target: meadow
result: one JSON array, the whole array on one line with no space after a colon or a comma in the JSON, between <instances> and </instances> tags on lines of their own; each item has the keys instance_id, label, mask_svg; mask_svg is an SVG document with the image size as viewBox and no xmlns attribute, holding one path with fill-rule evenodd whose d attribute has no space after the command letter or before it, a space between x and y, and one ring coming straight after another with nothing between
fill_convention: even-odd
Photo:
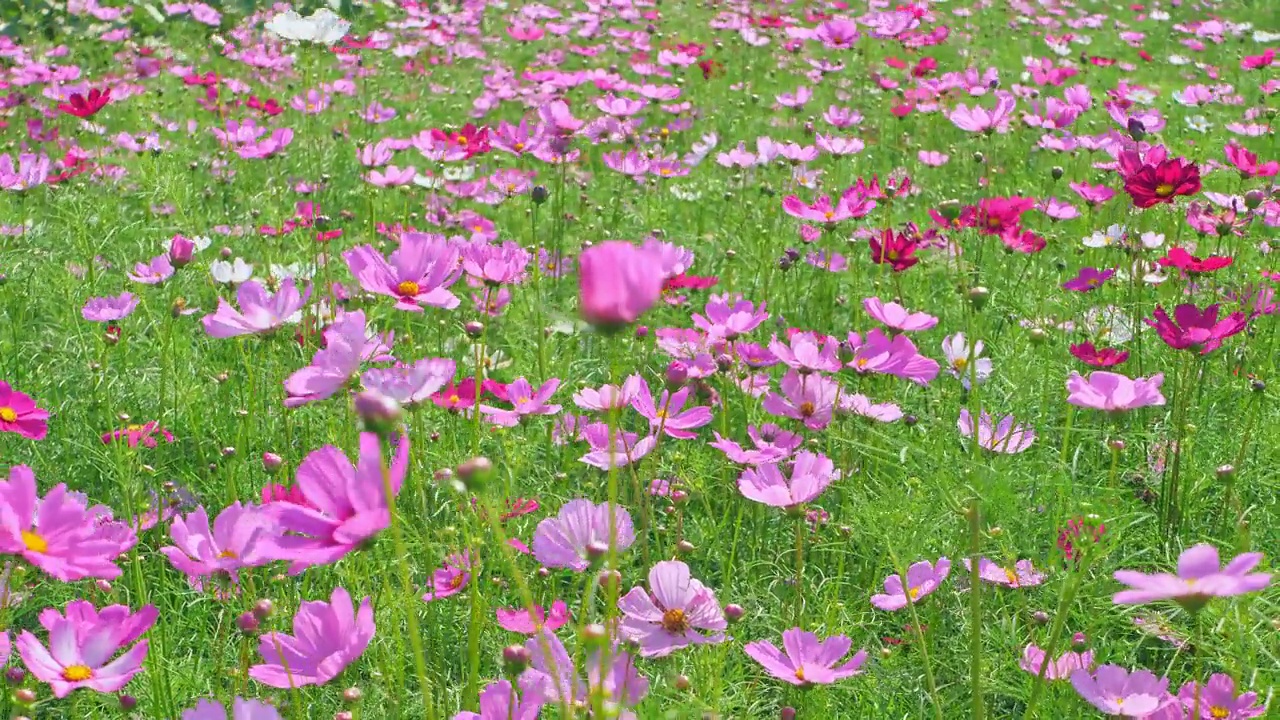
<instances>
[{"instance_id":1,"label":"meadow","mask_svg":"<svg viewBox=\"0 0 1280 720\"><path fill-rule=\"evenodd\" d=\"M0 717L216 720L642 718L1147 718L1166 720L1268 718L1280 672L1280 447L1276 331L1280 10L1270 0L827 2L648 0L280 3L14 0L0 14Z\"/></svg>"}]
</instances>

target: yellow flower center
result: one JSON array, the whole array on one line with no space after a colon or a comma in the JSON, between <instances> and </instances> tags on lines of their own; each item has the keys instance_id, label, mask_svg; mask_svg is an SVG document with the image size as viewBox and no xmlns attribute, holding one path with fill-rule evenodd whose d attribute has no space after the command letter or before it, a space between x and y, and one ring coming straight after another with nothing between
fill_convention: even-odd
<instances>
[{"instance_id":1,"label":"yellow flower center","mask_svg":"<svg viewBox=\"0 0 1280 720\"><path fill-rule=\"evenodd\" d=\"M890 260L896 261L899 257L899 253L895 250L888 250L886 253L886 257Z\"/></svg>"},{"instance_id":2,"label":"yellow flower center","mask_svg":"<svg viewBox=\"0 0 1280 720\"><path fill-rule=\"evenodd\" d=\"M86 681L92 678L93 674L92 669L84 665L73 665L64 669L62 676L67 682L79 682Z\"/></svg>"},{"instance_id":3,"label":"yellow flower center","mask_svg":"<svg viewBox=\"0 0 1280 720\"><path fill-rule=\"evenodd\" d=\"M1224 720L1230 716L1230 710L1224 707L1215 705L1209 708L1210 714L1211 717L1217 720Z\"/></svg>"},{"instance_id":4,"label":"yellow flower center","mask_svg":"<svg viewBox=\"0 0 1280 720\"><path fill-rule=\"evenodd\" d=\"M804 672L803 667L795 669L795 675L796 679L802 682L807 682Z\"/></svg>"},{"instance_id":5,"label":"yellow flower center","mask_svg":"<svg viewBox=\"0 0 1280 720\"><path fill-rule=\"evenodd\" d=\"M518 151L523 151L526 145L522 142L516 142L513 147Z\"/></svg>"},{"instance_id":6,"label":"yellow flower center","mask_svg":"<svg viewBox=\"0 0 1280 720\"><path fill-rule=\"evenodd\" d=\"M661 418L667 418L668 416L666 409L658 409L656 412L656 417Z\"/></svg>"},{"instance_id":7,"label":"yellow flower center","mask_svg":"<svg viewBox=\"0 0 1280 720\"><path fill-rule=\"evenodd\" d=\"M238 556L236 552L228 549L220 552L217 557L219 559L236 559Z\"/></svg>"},{"instance_id":8,"label":"yellow flower center","mask_svg":"<svg viewBox=\"0 0 1280 720\"><path fill-rule=\"evenodd\" d=\"M466 575L459 573L449 580L449 589L455 590L461 587L466 580Z\"/></svg>"},{"instance_id":9,"label":"yellow flower center","mask_svg":"<svg viewBox=\"0 0 1280 720\"><path fill-rule=\"evenodd\" d=\"M952 366L957 370L962 370L966 368L968 362L967 358L960 357L952 361Z\"/></svg>"},{"instance_id":10,"label":"yellow flower center","mask_svg":"<svg viewBox=\"0 0 1280 720\"><path fill-rule=\"evenodd\" d=\"M1173 194L1175 187L1168 183L1161 183L1156 186L1155 193L1158 197L1168 197Z\"/></svg>"},{"instance_id":11,"label":"yellow flower center","mask_svg":"<svg viewBox=\"0 0 1280 720\"><path fill-rule=\"evenodd\" d=\"M911 600L915 600L918 599L920 592L920 587L914 587L909 589L908 594Z\"/></svg>"},{"instance_id":12,"label":"yellow flower center","mask_svg":"<svg viewBox=\"0 0 1280 720\"><path fill-rule=\"evenodd\" d=\"M456 404L460 402L460 396L456 394L451 394L447 399L448 403L452 404Z\"/></svg>"},{"instance_id":13,"label":"yellow flower center","mask_svg":"<svg viewBox=\"0 0 1280 720\"><path fill-rule=\"evenodd\" d=\"M667 176L671 174L673 170L664 167L659 170L659 175Z\"/></svg>"},{"instance_id":14,"label":"yellow flower center","mask_svg":"<svg viewBox=\"0 0 1280 720\"><path fill-rule=\"evenodd\" d=\"M809 402L803 402L799 408L800 414L805 417L809 417L813 415L815 411L815 407L813 403Z\"/></svg>"},{"instance_id":15,"label":"yellow flower center","mask_svg":"<svg viewBox=\"0 0 1280 720\"><path fill-rule=\"evenodd\" d=\"M834 212L832 211L827 211L823 213L826 220L831 220L834 216Z\"/></svg>"},{"instance_id":16,"label":"yellow flower center","mask_svg":"<svg viewBox=\"0 0 1280 720\"><path fill-rule=\"evenodd\" d=\"M32 531L22 530L21 537L24 544L29 551L42 554L48 552L48 542L40 535Z\"/></svg>"},{"instance_id":17,"label":"yellow flower center","mask_svg":"<svg viewBox=\"0 0 1280 720\"><path fill-rule=\"evenodd\" d=\"M458 136L456 140L457 144L464 146L464 147L468 145L468 139L464 136Z\"/></svg>"},{"instance_id":18,"label":"yellow flower center","mask_svg":"<svg viewBox=\"0 0 1280 720\"><path fill-rule=\"evenodd\" d=\"M483 232L485 228L481 225L477 224L472 228L474 232Z\"/></svg>"},{"instance_id":19,"label":"yellow flower center","mask_svg":"<svg viewBox=\"0 0 1280 720\"><path fill-rule=\"evenodd\" d=\"M684 610L679 608L666 611L663 615L661 623L662 627L669 632L677 634L682 634L688 631L690 626L686 619Z\"/></svg>"},{"instance_id":20,"label":"yellow flower center","mask_svg":"<svg viewBox=\"0 0 1280 720\"><path fill-rule=\"evenodd\" d=\"M397 286L397 292L401 295L407 297L415 297L419 292L419 285L415 282L407 280L400 282Z\"/></svg>"},{"instance_id":21,"label":"yellow flower center","mask_svg":"<svg viewBox=\"0 0 1280 720\"><path fill-rule=\"evenodd\" d=\"M1017 576L1012 570L1004 569L1005 575L1010 585L1015 586L1019 585Z\"/></svg>"},{"instance_id":22,"label":"yellow flower center","mask_svg":"<svg viewBox=\"0 0 1280 720\"><path fill-rule=\"evenodd\" d=\"M11 423L16 422L18 418L17 412L12 408L8 406L0 406L0 421Z\"/></svg>"}]
</instances>

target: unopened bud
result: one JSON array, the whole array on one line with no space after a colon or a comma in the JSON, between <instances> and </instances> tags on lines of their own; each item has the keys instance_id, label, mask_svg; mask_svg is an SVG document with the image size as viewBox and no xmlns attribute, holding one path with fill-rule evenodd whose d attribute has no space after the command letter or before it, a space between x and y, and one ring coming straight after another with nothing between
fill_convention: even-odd
<instances>
[{"instance_id":1,"label":"unopened bud","mask_svg":"<svg viewBox=\"0 0 1280 720\"><path fill-rule=\"evenodd\" d=\"M780 720L795 720L797 716L797 712L795 708L790 706L786 706L781 708L779 716Z\"/></svg>"},{"instance_id":2,"label":"unopened bud","mask_svg":"<svg viewBox=\"0 0 1280 720\"><path fill-rule=\"evenodd\" d=\"M502 651L502 659L505 670L507 674L512 676L519 675L532 662L532 653L522 645L514 644L504 648Z\"/></svg>"},{"instance_id":3,"label":"unopened bud","mask_svg":"<svg viewBox=\"0 0 1280 720\"><path fill-rule=\"evenodd\" d=\"M353 404L356 413L360 418L365 429L383 436L387 436L399 430L403 414L401 406L393 399L374 390L363 390L355 395Z\"/></svg>"},{"instance_id":4,"label":"unopened bud","mask_svg":"<svg viewBox=\"0 0 1280 720\"><path fill-rule=\"evenodd\" d=\"M643 339L647 337L649 333L648 327L642 325L636 327L634 333L636 339Z\"/></svg>"},{"instance_id":5,"label":"unopened bud","mask_svg":"<svg viewBox=\"0 0 1280 720\"><path fill-rule=\"evenodd\" d=\"M476 338L484 334L485 328L483 323L476 321L469 321L464 326L464 331L469 337Z\"/></svg>"},{"instance_id":6,"label":"unopened bud","mask_svg":"<svg viewBox=\"0 0 1280 720\"><path fill-rule=\"evenodd\" d=\"M1032 613L1031 619L1034 624L1041 626L1047 625L1051 619L1050 615L1047 612L1039 610Z\"/></svg>"},{"instance_id":7,"label":"unopened bud","mask_svg":"<svg viewBox=\"0 0 1280 720\"><path fill-rule=\"evenodd\" d=\"M123 711L128 712L136 708L137 704L137 698L127 694L123 694L118 697L120 707Z\"/></svg>"},{"instance_id":8,"label":"unopened bud","mask_svg":"<svg viewBox=\"0 0 1280 720\"><path fill-rule=\"evenodd\" d=\"M239 630L244 633L249 634L255 633L260 627L260 622L253 612L245 612L238 616L236 620L236 625Z\"/></svg>"},{"instance_id":9,"label":"unopened bud","mask_svg":"<svg viewBox=\"0 0 1280 720\"><path fill-rule=\"evenodd\" d=\"M977 286L970 289L968 293L968 299L972 307L976 310L982 310L985 306L990 296L990 291L986 288L982 286Z\"/></svg>"},{"instance_id":10,"label":"unopened bud","mask_svg":"<svg viewBox=\"0 0 1280 720\"><path fill-rule=\"evenodd\" d=\"M692 553L697 549L693 544L686 540L681 540L676 545L676 550L678 554L687 555Z\"/></svg>"},{"instance_id":11,"label":"unopened bud","mask_svg":"<svg viewBox=\"0 0 1280 720\"><path fill-rule=\"evenodd\" d=\"M940 203L938 207L939 214L949 221L955 221L960 215L962 208L958 200L950 199Z\"/></svg>"},{"instance_id":12,"label":"unopened bud","mask_svg":"<svg viewBox=\"0 0 1280 720\"><path fill-rule=\"evenodd\" d=\"M691 687L691 683L688 677L682 674L676 676L673 683L676 689L682 691L686 691Z\"/></svg>"},{"instance_id":13,"label":"unopened bud","mask_svg":"<svg viewBox=\"0 0 1280 720\"><path fill-rule=\"evenodd\" d=\"M1250 210L1254 210L1261 206L1265 198L1264 194L1259 190L1253 189L1244 194L1244 203L1246 208Z\"/></svg>"},{"instance_id":14,"label":"unopened bud","mask_svg":"<svg viewBox=\"0 0 1280 720\"><path fill-rule=\"evenodd\" d=\"M261 457L264 470L269 474L273 474L279 470L283 464L283 459L280 455L270 452L264 452Z\"/></svg>"},{"instance_id":15,"label":"unopened bud","mask_svg":"<svg viewBox=\"0 0 1280 720\"><path fill-rule=\"evenodd\" d=\"M1071 646L1074 651L1081 652L1088 648L1088 640L1086 635L1081 632L1077 632L1072 637L1072 641Z\"/></svg>"},{"instance_id":16,"label":"unopened bud","mask_svg":"<svg viewBox=\"0 0 1280 720\"><path fill-rule=\"evenodd\" d=\"M5 674L5 679L10 685L17 686L22 684L26 677L26 673L23 668L14 666L8 669Z\"/></svg>"},{"instance_id":17,"label":"unopened bud","mask_svg":"<svg viewBox=\"0 0 1280 720\"><path fill-rule=\"evenodd\" d=\"M465 487L474 491L482 488L493 470L493 464L487 457L477 456L463 462L456 468L454 475Z\"/></svg>"},{"instance_id":18,"label":"unopened bud","mask_svg":"<svg viewBox=\"0 0 1280 720\"><path fill-rule=\"evenodd\" d=\"M1060 166L1053 166L1050 173L1053 180L1060 180L1064 175L1064 169Z\"/></svg>"},{"instance_id":19,"label":"unopened bud","mask_svg":"<svg viewBox=\"0 0 1280 720\"><path fill-rule=\"evenodd\" d=\"M589 644L594 645L600 645L608 640L608 632L604 625L599 623L591 623L584 627L582 631L582 639Z\"/></svg>"},{"instance_id":20,"label":"unopened bud","mask_svg":"<svg viewBox=\"0 0 1280 720\"><path fill-rule=\"evenodd\" d=\"M1121 452L1126 448L1125 442L1121 439L1111 439L1113 440L1108 441L1108 446L1112 451L1117 452Z\"/></svg>"},{"instance_id":21,"label":"unopened bud","mask_svg":"<svg viewBox=\"0 0 1280 720\"><path fill-rule=\"evenodd\" d=\"M546 187L542 185L536 185L531 189L530 197L533 203L539 206L546 202L549 196L549 193Z\"/></svg>"},{"instance_id":22,"label":"unopened bud","mask_svg":"<svg viewBox=\"0 0 1280 720\"><path fill-rule=\"evenodd\" d=\"M682 360L673 360L668 366L666 370L665 380L668 389L674 392L683 386L688 380L688 367Z\"/></svg>"},{"instance_id":23,"label":"unopened bud","mask_svg":"<svg viewBox=\"0 0 1280 720\"><path fill-rule=\"evenodd\" d=\"M354 704L359 702L363 696L362 690L356 686L345 689L342 695L343 702L349 704Z\"/></svg>"},{"instance_id":24,"label":"unopened bud","mask_svg":"<svg viewBox=\"0 0 1280 720\"><path fill-rule=\"evenodd\" d=\"M264 598L257 601L252 609L252 615L260 621L265 621L273 614L274 608L273 602L269 599Z\"/></svg>"},{"instance_id":25,"label":"unopened bud","mask_svg":"<svg viewBox=\"0 0 1280 720\"><path fill-rule=\"evenodd\" d=\"M723 611L726 620L730 622L739 622L745 615L745 609L741 606L735 603L731 603L724 606Z\"/></svg>"},{"instance_id":26,"label":"unopened bud","mask_svg":"<svg viewBox=\"0 0 1280 720\"><path fill-rule=\"evenodd\" d=\"M20 705L27 706L34 704L37 699L37 697L34 691L28 688L20 688L14 691L13 696L14 701Z\"/></svg>"},{"instance_id":27,"label":"unopened bud","mask_svg":"<svg viewBox=\"0 0 1280 720\"><path fill-rule=\"evenodd\" d=\"M1234 476L1236 471L1233 465L1229 464L1225 464L1218 467L1216 471L1217 477L1220 479L1226 479Z\"/></svg>"}]
</instances>

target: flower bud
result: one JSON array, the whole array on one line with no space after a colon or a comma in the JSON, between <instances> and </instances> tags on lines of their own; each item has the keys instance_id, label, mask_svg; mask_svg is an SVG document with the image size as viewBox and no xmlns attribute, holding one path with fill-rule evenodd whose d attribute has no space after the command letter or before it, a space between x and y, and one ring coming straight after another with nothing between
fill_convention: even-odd
<instances>
[{"instance_id":1,"label":"flower bud","mask_svg":"<svg viewBox=\"0 0 1280 720\"><path fill-rule=\"evenodd\" d=\"M1088 648L1088 640L1085 634L1081 632L1077 632L1072 637L1071 646L1073 651L1077 652L1081 652Z\"/></svg>"},{"instance_id":2,"label":"flower bud","mask_svg":"<svg viewBox=\"0 0 1280 720\"><path fill-rule=\"evenodd\" d=\"M976 310L980 311L985 307L990 295L990 291L986 288L982 286L977 286L970 289L968 293L968 299L972 307Z\"/></svg>"},{"instance_id":3,"label":"flower bud","mask_svg":"<svg viewBox=\"0 0 1280 720\"><path fill-rule=\"evenodd\" d=\"M1032 344L1037 345L1041 345L1048 339L1048 335L1044 329L1036 327L1029 330L1028 333L1029 338Z\"/></svg>"},{"instance_id":4,"label":"flower bud","mask_svg":"<svg viewBox=\"0 0 1280 720\"><path fill-rule=\"evenodd\" d=\"M673 392L682 387L688 380L688 367L682 360L673 360L668 366L666 370L665 380L667 388Z\"/></svg>"},{"instance_id":5,"label":"flower bud","mask_svg":"<svg viewBox=\"0 0 1280 720\"><path fill-rule=\"evenodd\" d=\"M283 459L280 455L270 452L263 452L261 457L264 470L269 474L273 474L279 470L283 464Z\"/></svg>"},{"instance_id":6,"label":"flower bud","mask_svg":"<svg viewBox=\"0 0 1280 720\"><path fill-rule=\"evenodd\" d=\"M402 407L393 399L374 390L365 390L356 394L354 400L354 407L357 414L360 418L365 429L383 436L387 436L399 429L403 415Z\"/></svg>"},{"instance_id":7,"label":"flower bud","mask_svg":"<svg viewBox=\"0 0 1280 720\"><path fill-rule=\"evenodd\" d=\"M1113 439L1108 442L1108 446L1112 451L1117 452L1121 452L1126 448L1125 442L1121 439Z\"/></svg>"},{"instance_id":8,"label":"flower bud","mask_svg":"<svg viewBox=\"0 0 1280 720\"><path fill-rule=\"evenodd\" d=\"M780 720L795 720L797 713L796 709L790 706L786 706L781 708L779 716Z\"/></svg>"},{"instance_id":9,"label":"flower bud","mask_svg":"<svg viewBox=\"0 0 1280 720\"><path fill-rule=\"evenodd\" d=\"M1233 465L1229 464L1225 464L1218 467L1216 471L1216 474L1219 479L1225 479L1233 477L1236 471Z\"/></svg>"},{"instance_id":10,"label":"flower bud","mask_svg":"<svg viewBox=\"0 0 1280 720\"><path fill-rule=\"evenodd\" d=\"M530 651L522 645L514 644L504 648L502 652L502 659L505 673L511 676L515 676L521 673L528 667L532 660L532 656Z\"/></svg>"},{"instance_id":11,"label":"flower bud","mask_svg":"<svg viewBox=\"0 0 1280 720\"><path fill-rule=\"evenodd\" d=\"M13 693L13 699L18 705L28 706L34 704L37 699L35 692L28 688L20 688Z\"/></svg>"},{"instance_id":12,"label":"flower bud","mask_svg":"<svg viewBox=\"0 0 1280 720\"><path fill-rule=\"evenodd\" d=\"M740 621L745 615L745 611L743 607L735 603L731 603L724 606L723 611L726 620L732 623Z\"/></svg>"},{"instance_id":13,"label":"flower bud","mask_svg":"<svg viewBox=\"0 0 1280 720\"><path fill-rule=\"evenodd\" d=\"M614 587L620 586L622 578L620 571L613 569L605 569L600 572L597 579L599 587L605 590L608 590Z\"/></svg>"},{"instance_id":14,"label":"flower bud","mask_svg":"<svg viewBox=\"0 0 1280 720\"><path fill-rule=\"evenodd\" d=\"M1040 626L1045 626L1050 622L1051 618L1047 612L1040 610L1033 612L1031 618L1033 623Z\"/></svg>"},{"instance_id":15,"label":"flower bud","mask_svg":"<svg viewBox=\"0 0 1280 720\"><path fill-rule=\"evenodd\" d=\"M1259 189L1253 189L1244 194L1244 203L1246 208L1250 210L1255 210L1260 207L1265 198L1264 194Z\"/></svg>"},{"instance_id":16,"label":"flower bud","mask_svg":"<svg viewBox=\"0 0 1280 720\"><path fill-rule=\"evenodd\" d=\"M938 207L939 214L949 221L955 221L960 215L962 208L958 200L950 199L940 203Z\"/></svg>"},{"instance_id":17,"label":"flower bud","mask_svg":"<svg viewBox=\"0 0 1280 720\"><path fill-rule=\"evenodd\" d=\"M683 555L687 555L695 552L696 548L693 544L686 540L681 540L676 545L676 552Z\"/></svg>"},{"instance_id":18,"label":"flower bud","mask_svg":"<svg viewBox=\"0 0 1280 720\"><path fill-rule=\"evenodd\" d=\"M359 687L352 687L345 689L342 695L343 702L347 704L356 704L362 699L363 693Z\"/></svg>"},{"instance_id":19,"label":"flower bud","mask_svg":"<svg viewBox=\"0 0 1280 720\"><path fill-rule=\"evenodd\" d=\"M334 715L334 720L354 720L354 714L349 711L340 711Z\"/></svg>"},{"instance_id":20,"label":"flower bud","mask_svg":"<svg viewBox=\"0 0 1280 720\"><path fill-rule=\"evenodd\" d=\"M180 268L191 262L195 248L194 242L180 234L176 234L171 238L169 250L169 261L176 268Z\"/></svg>"},{"instance_id":21,"label":"flower bud","mask_svg":"<svg viewBox=\"0 0 1280 720\"><path fill-rule=\"evenodd\" d=\"M980 164L985 163L985 155L981 152L974 152L972 158L975 163Z\"/></svg>"},{"instance_id":22,"label":"flower bud","mask_svg":"<svg viewBox=\"0 0 1280 720\"><path fill-rule=\"evenodd\" d=\"M1051 168L1051 176L1053 180L1060 180L1064 175L1064 169L1060 166L1055 166Z\"/></svg>"},{"instance_id":23,"label":"flower bud","mask_svg":"<svg viewBox=\"0 0 1280 720\"><path fill-rule=\"evenodd\" d=\"M108 593L112 591L112 586L110 582L102 579L95 580L95 585L99 591L104 593Z\"/></svg>"},{"instance_id":24,"label":"flower bud","mask_svg":"<svg viewBox=\"0 0 1280 720\"><path fill-rule=\"evenodd\" d=\"M477 456L463 462L456 469L453 476L467 489L475 491L483 488L493 470L493 464L487 457Z\"/></svg>"},{"instance_id":25,"label":"flower bud","mask_svg":"<svg viewBox=\"0 0 1280 720\"><path fill-rule=\"evenodd\" d=\"M535 205L539 206L545 203L549 196L548 189L542 185L535 185L532 189L530 195L531 200Z\"/></svg>"},{"instance_id":26,"label":"flower bud","mask_svg":"<svg viewBox=\"0 0 1280 720\"><path fill-rule=\"evenodd\" d=\"M590 645L595 646L603 645L608 639L608 632L605 626L599 623L592 623L585 626L582 631L582 639Z\"/></svg>"},{"instance_id":27,"label":"flower bud","mask_svg":"<svg viewBox=\"0 0 1280 720\"><path fill-rule=\"evenodd\" d=\"M128 712L134 710L137 705L137 699L131 695L125 694L121 694L118 698L120 707L123 711Z\"/></svg>"},{"instance_id":28,"label":"flower bud","mask_svg":"<svg viewBox=\"0 0 1280 720\"><path fill-rule=\"evenodd\" d=\"M483 323L476 321L469 321L464 326L464 331L469 337L476 338L482 336L485 330L485 327Z\"/></svg>"},{"instance_id":29,"label":"flower bud","mask_svg":"<svg viewBox=\"0 0 1280 720\"><path fill-rule=\"evenodd\" d=\"M1141 142L1147 133L1144 124L1136 118L1129 118L1127 125L1127 129L1131 138L1136 142Z\"/></svg>"},{"instance_id":30,"label":"flower bud","mask_svg":"<svg viewBox=\"0 0 1280 720\"><path fill-rule=\"evenodd\" d=\"M24 669L20 667L15 666L9 668L5 674L5 679L10 685L17 686L22 684L26 677L26 673Z\"/></svg>"},{"instance_id":31,"label":"flower bud","mask_svg":"<svg viewBox=\"0 0 1280 720\"><path fill-rule=\"evenodd\" d=\"M686 691L691 687L691 683L688 677L682 674L676 676L673 683L676 689L682 691Z\"/></svg>"},{"instance_id":32,"label":"flower bud","mask_svg":"<svg viewBox=\"0 0 1280 720\"><path fill-rule=\"evenodd\" d=\"M239 615L236 620L237 629L246 634L252 634L258 631L260 627L260 622L253 612L246 612Z\"/></svg>"},{"instance_id":33,"label":"flower bud","mask_svg":"<svg viewBox=\"0 0 1280 720\"><path fill-rule=\"evenodd\" d=\"M274 608L273 602L269 599L264 598L257 601L252 609L252 615L260 621L265 621L273 614Z\"/></svg>"},{"instance_id":34,"label":"flower bud","mask_svg":"<svg viewBox=\"0 0 1280 720\"><path fill-rule=\"evenodd\" d=\"M635 327L635 339L643 339L647 337L649 333L648 327L643 325Z\"/></svg>"},{"instance_id":35,"label":"flower bud","mask_svg":"<svg viewBox=\"0 0 1280 720\"><path fill-rule=\"evenodd\" d=\"M587 543L585 547L587 558L593 563L598 563L608 556L609 546L603 542L598 540L594 540Z\"/></svg>"}]
</instances>

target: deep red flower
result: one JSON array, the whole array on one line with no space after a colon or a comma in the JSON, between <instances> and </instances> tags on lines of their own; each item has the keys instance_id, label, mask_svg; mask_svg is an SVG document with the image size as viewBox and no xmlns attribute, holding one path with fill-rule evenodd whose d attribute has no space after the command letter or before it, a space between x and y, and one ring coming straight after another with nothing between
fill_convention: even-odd
<instances>
[{"instance_id":1,"label":"deep red flower","mask_svg":"<svg viewBox=\"0 0 1280 720\"><path fill-rule=\"evenodd\" d=\"M1198 166L1182 158L1163 159L1156 165L1144 164L1134 172L1125 177L1124 188L1133 200L1134 206L1143 209L1162 203L1172 203L1177 196L1195 196L1201 189L1200 172Z\"/></svg>"},{"instance_id":2,"label":"deep red flower","mask_svg":"<svg viewBox=\"0 0 1280 720\"><path fill-rule=\"evenodd\" d=\"M1096 348L1091 341L1070 345L1070 351L1073 356L1082 362L1093 367L1103 368L1116 366L1126 361L1130 355L1128 351L1111 348Z\"/></svg>"},{"instance_id":3,"label":"deep red flower","mask_svg":"<svg viewBox=\"0 0 1280 720\"><path fill-rule=\"evenodd\" d=\"M488 133L488 127L476 127L473 123L468 123L456 132L450 133L437 129L432 129L431 134L437 141L444 141L462 148L466 151L466 158L471 158L488 152L491 148Z\"/></svg>"},{"instance_id":4,"label":"deep red flower","mask_svg":"<svg viewBox=\"0 0 1280 720\"><path fill-rule=\"evenodd\" d=\"M693 276L682 273L667 279L664 283L663 290L668 291L684 289L701 290L709 289L718 283L718 277L714 276Z\"/></svg>"},{"instance_id":5,"label":"deep red flower","mask_svg":"<svg viewBox=\"0 0 1280 720\"><path fill-rule=\"evenodd\" d=\"M912 75L918 78L922 78L931 74L937 69L938 65L937 61L931 57L927 56L920 59L916 65L912 70Z\"/></svg>"},{"instance_id":6,"label":"deep red flower","mask_svg":"<svg viewBox=\"0 0 1280 720\"><path fill-rule=\"evenodd\" d=\"M713 59L709 59L700 60L697 64L702 74L704 80L709 80L715 77L719 77L725 75L725 70L723 64Z\"/></svg>"},{"instance_id":7,"label":"deep red flower","mask_svg":"<svg viewBox=\"0 0 1280 720\"><path fill-rule=\"evenodd\" d=\"M1116 59L1099 56L1092 56L1087 59L1092 65L1100 67L1108 67L1113 65L1117 62Z\"/></svg>"},{"instance_id":8,"label":"deep red flower","mask_svg":"<svg viewBox=\"0 0 1280 720\"><path fill-rule=\"evenodd\" d=\"M1156 260L1161 266L1177 268L1191 274L1208 273L1230 266L1233 262L1233 258L1222 256L1209 256L1203 259L1192 255L1184 248L1176 246L1169 249L1165 256Z\"/></svg>"},{"instance_id":9,"label":"deep red flower","mask_svg":"<svg viewBox=\"0 0 1280 720\"><path fill-rule=\"evenodd\" d=\"M1155 329L1163 341L1171 348L1198 350L1201 355L1206 355L1221 346L1223 340L1244 330L1248 322L1247 316L1242 312L1234 312L1222 320L1218 320L1219 304L1210 305L1202 311L1193 304L1186 303L1176 306L1172 320L1160 304L1156 306L1153 319L1143 319L1146 323Z\"/></svg>"},{"instance_id":10,"label":"deep red flower","mask_svg":"<svg viewBox=\"0 0 1280 720\"><path fill-rule=\"evenodd\" d=\"M256 96L251 95L246 104L251 108L259 111L271 117L281 114L284 110L275 99L269 98L265 100L261 100Z\"/></svg>"},{"instance_id":11,"label":"deep red flower","mask_svg":"<svg viewBox=\"0 0 1280 720\"><path fill-rule=\"evenodd\" d=\"M110 102L111 92L109 88L102 90L93 87L86 97L78 93L71 93L68 103L60 103L57 108L67 114L83 119L93 116Z\"/></svg>"},{"instance_id":12,"label":"deep red flower","mask_svg":"<svg viewBox=\"0 0 1280 720\"><path fill-rule=\"evenodd\" d=\"M1021 216L1036 205L1034 199L1015 196L1011 197L991 197L981 199L978 206L978 217L976 225L980 233L990 235L1001 235L1015 230L1019 227Z\"/></svg>"},{"instance_id":13,"label":"deep red flower","mask_svg":"<svg viewBox=\"0 0 1280 720\"><path fill-rule=\"evenodd\" d=\"M872 257L872 261L878 264L889 264L894 273L904 271L917 263L919 259L913 255L918 245L901 233L896 233L891 229L885 229L878 238L872 237L869 242Z\"/></svg>"}]
</instances>

